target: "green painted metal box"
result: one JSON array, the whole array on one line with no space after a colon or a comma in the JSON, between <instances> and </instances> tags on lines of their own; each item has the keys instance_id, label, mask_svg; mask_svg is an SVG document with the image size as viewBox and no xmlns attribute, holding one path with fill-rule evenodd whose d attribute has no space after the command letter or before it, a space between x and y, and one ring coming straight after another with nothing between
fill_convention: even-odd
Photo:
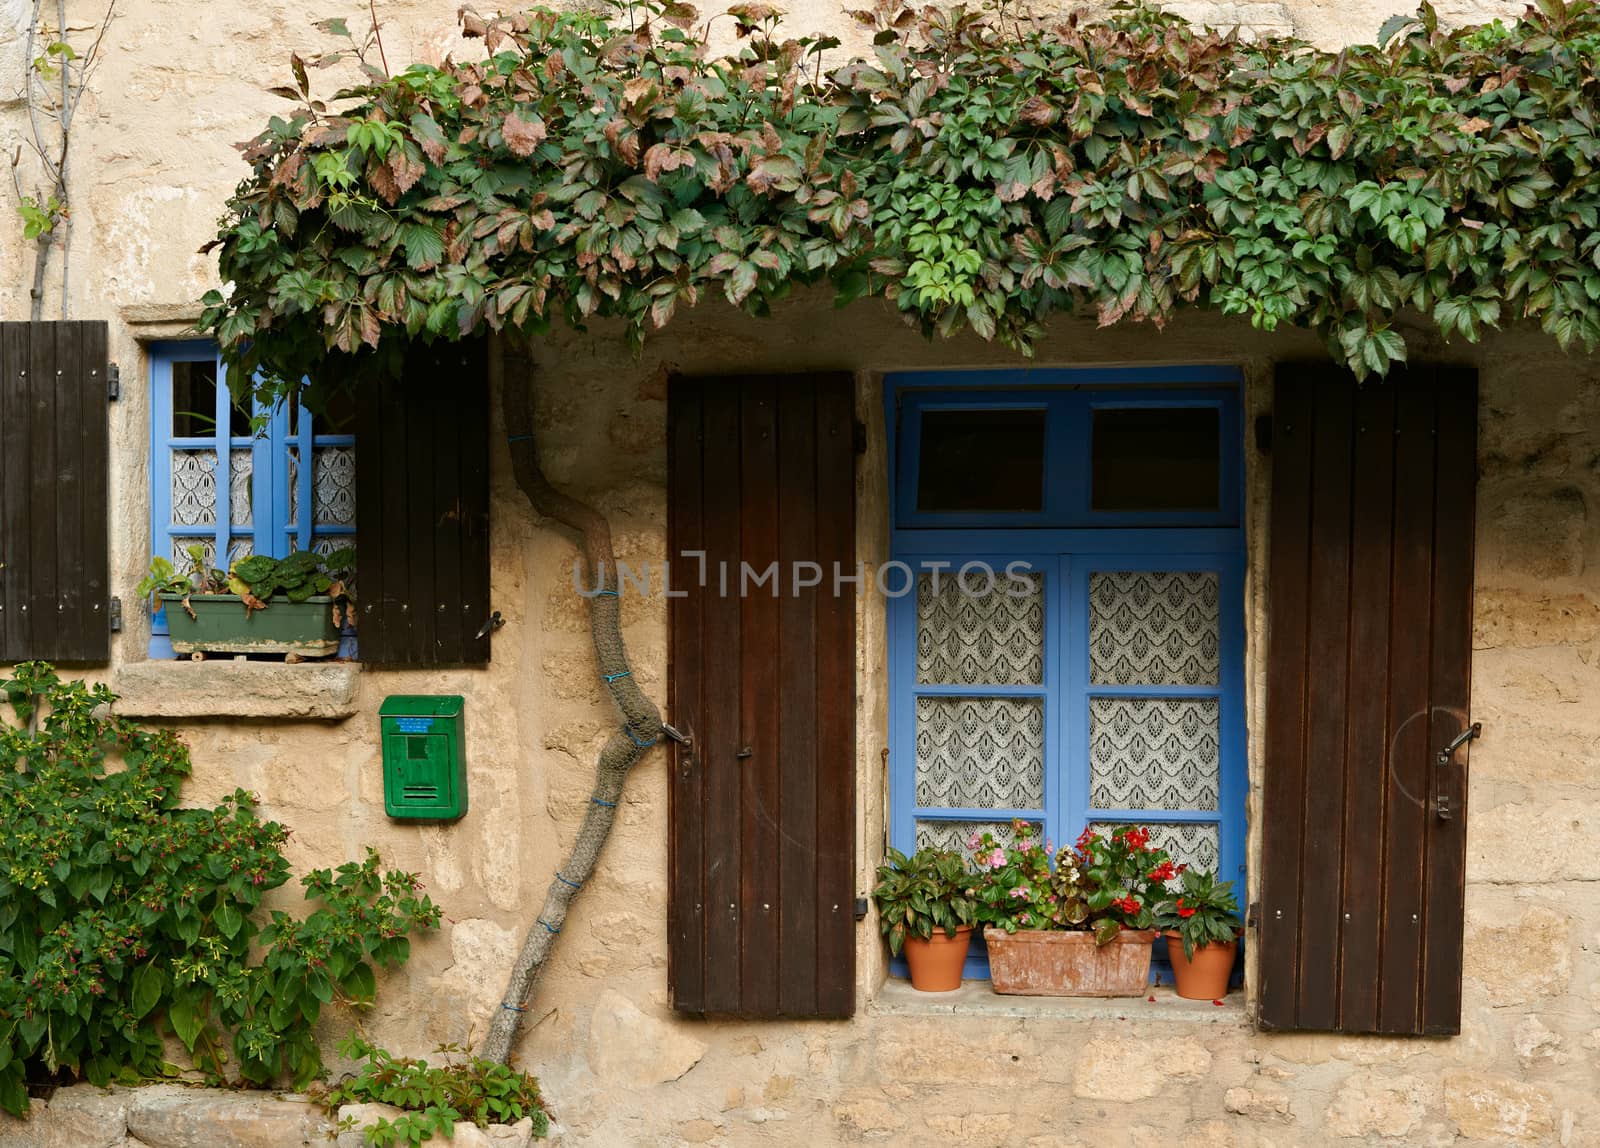
<instances>
[{"instance_id":1,"label":"green painted metal box","mask_svg":"<svg viewBox=\"0 0 1600 1148\"><path fill-rule=\"evenodd\" d=\"M386 814L395 819L453 820L461 817L469 810L464 753L464 698L451 695L394 695L386 698L379 710Z\"/></svg>"},{"instance_id":2,"label":"green painted metal box","mask_svg":"<svg viewBox=\"0 0 1600 1148\"><path fill-rule=\"evenodd\" d=\"M247 612L240 596L191 594L188 598L194 616L182 607L183 595L162 594L172 647L176 653L296 654L307 657L324 657L337 653L340 634L333 622L331 598L318 595L297 604L280 595L269 598L267 608Z\"/></svg>"}]
</instances>

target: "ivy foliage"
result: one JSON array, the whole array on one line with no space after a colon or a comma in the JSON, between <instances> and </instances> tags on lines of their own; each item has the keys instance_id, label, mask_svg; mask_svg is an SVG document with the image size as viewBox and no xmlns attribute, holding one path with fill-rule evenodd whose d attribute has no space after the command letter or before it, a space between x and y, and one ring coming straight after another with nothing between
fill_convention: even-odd
<instances>
[{"instance_id":1,"label":"ivy foliage","mask_svg":"<svg viewBox=\"0 0 1600 1148\"><path fill-rule=\"evenodd\" d=\"M504 1064L469 1055L458 1045L443 1045L438 1050L447 1056L446 1064L431 1064L425 1059L398 1057L354 1034L340 1043L340 1054L359 1062L357 1071L316 1096L331 1113L343 1105L377 1102L406 1110L393 1120L380 1117L364 1129L363 1140L375 1148L422 1143L439 1134L441 1139L453 1140L456 1123L471 1123L481 1127L531 1120L533 1137L541 1139L548 1135L549 1120L536 1078Z\"/></svg>"},{"instance_id":2,"label":"ivy foliage","mask_svg":"<svg viewBox=\"0 0 1600 1148\"><path fill-rule=\"evenodd\" d=\"M230 201L216 245L231 295L210 294L202 324L268 396L291 392L335 350L346 367L381 366L406 339L620 317L634 343L711 292L760 317L797 285L830 280L841 303L881 294L928 335L971 330L1027 353L1053 312L1092 311L1102 322L1166 319L1183 304L1317 330L1358 375L1381 374L1406 353L1394 319L1407 307L1426 312L1444 335L1476 340L1487 327L1533 319L1565 347L1600 344L1600 11L1593 0L1539 0L1519 22L1446 31L1431 8L1385 26L1382 43L1330 53L1284 37L1242 43L1143 6L1116 10L1104 23L1031 22L1002 11L908 9L891 0L854 16L876 28L872 56L826 71L821 60L834 38L781 38L778 10L752 1L728 9L741 37L733 55L712 57L689 4L649 0L600 16L542 11L489 20L464 12L464 32L485 42L486 58L370 77L328 105L313 97L305 63L294 58L296 112L273 120L244 151L252 170Z\"/></svg>"},{"instance_id":3,"label":"ivy foliage","mask_svg":"<svg viewBox=\"0 0 1600 1148\"><path fill-rule=\"evenodd\" d=\"M440 915L411 874L380 871L377 854L301 879L311 910L303 917L263 909L263 897L288 880L284 826L257 817L251 796L241 790L212 809L179 808L180 786L190 771L189 751L175 734L104 714L114 697L105 686L62 680L44 663L22 663L0 684L21 724L0 721L0 1109L19 1115L28 1109L28 1086L82 1078L103 1086L115 1080L177 1075L184 1070L164 1058L164 1036L176 1036L199 1071L212 1080L262 1085L287 1077L302 1087L323 1071L314 1029L323 1008L337 1001L358 1005L373 1001L376 966L400 964L409 957L409 934L435 927Z\"/></svg>"}]
</instances>

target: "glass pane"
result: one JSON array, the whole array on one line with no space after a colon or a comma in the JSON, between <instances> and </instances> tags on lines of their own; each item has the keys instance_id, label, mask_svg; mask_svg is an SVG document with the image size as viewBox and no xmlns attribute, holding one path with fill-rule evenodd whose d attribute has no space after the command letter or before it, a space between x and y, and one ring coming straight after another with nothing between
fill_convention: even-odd
<instances>
[{"instance_id":1,"label":"glass pane","mask_svg":"<svg viewBox=\"0 0 1600 1148\"><path fill-rule=\"evenodd\" d=\"M918 819L915 829L915 848L933 847L953 850L965 855L970 853L968 842L975 833L991 832L999 842L1008 843L1014 838L1014 829L1010 821L990 822L940 820L924 820Z\"/></svg>"},{"instance_id":2,"label":"glass pane","mask_svg":"<svg viewBox=\"0 0 1600 1148\"><path fill-rule=\"evenodd\" d=\"M313 525L318 526L336 525L345 526L354 525L356 512L355 491L355 451L349 447L321 447L313 449Z\"/></svg>"},{"instance_id":3,"label":"glass pane","mask_svg":"<svg viewBox=\"0 0 1600 1148\"><path fill-rule=\"evenodd\" d=\"M1044 410L932 410L922 413L917 508L923 512L980 511L1040 512L1043 506L1045 414Z\"/></svg>"},{"instance_id":4,"label":"glass pane","mask_svg":"<svg viewBox=\"0 0 1600 1148\"><path fill-rule=\"evenodd\" d=\"M1177 824L1145 824L1151 834L1149 845L1166 851L1174 861L1198 869L1216 871L1220 855L1219 830L1216 823L1181 823ZM1118 828L1118 823L1094 823L1095 829L1108 834ZM1243 902L1242 886L1236 886L1235 891ZM1232 879L1226 874L1218 874L1223 879ZM1168 882L1170 888L1176 882Z\"/></svg>"},{"instance_id":5,"label":"glass pane","mask_svg":"<svg viewBox=\"0 0 1600 1148\"><path fill-rule=\"evenodd\" d=\"M172 399L173 417L172 436L177 437L207 437L216 435L216 405L217 373L215 361L198 362L173 362L172 367Z\"/></svg>"},{"instance_id":6,"label":"glass pane","mask_svg":"<svg viewBox=\"0 0 1600 1148\"><path fill-rule=\"evenodd\" d=\"M288 512L287 526L294 527L298 526L299 498L299 445L290 445L287 449Z\"/></svg>"},{"instance_id":7,"label":"glass pane","mask_svg":"<svg viewBox=\"0 0 1600 1148\"><path fill-rule=\"evenodd\" d=\"M216 521L217 492L216 483L217 454L215 450L202 449L198 450L174 450L171 455L171 490L172 522L176 525L210 525Z\"/></svg>"},{"instance_id":8,"label":"glass pane","mask_svg":"<svg viewBox=\"0 0 1600 1148\"><path fill-rule=\"evenodd\" d=\"M995 808L1040 809L1043 803L1044 749L1042 698L919 697L916 706L916 805L925 808Z\"/></svg>"},{"instance_id":9,"label":"glass pane","mask_svg":"<svg viewBox=\"0 0 1600 1148\"><path fill-rule=\"evenodd\" d=\"M232 564L242 558L253 555L253 540L250 536L231 538L228 547L228 557L230 569Z\"/></svg>"},{"instance_id":10,"label":"glass pane","mask_svg":"<svg viewBox=\"0 0 1600 1148\"><path fill-rule=\"evenodd\" d=\"M1143 407L1094 410L1092 434L1092 510L1101 511L1215 510L1219 508L1220 458L1220 417L1216 407L1170 408Z\"/></svg>"},{"instance_id":11,"label":"glass pane","mask_svg":"<svg viewBox=\"0 0 1600 1148\"><path fill-rule=\"evenodd\" d=\"M209 569L215 567L215 535L209 536L180 536L171 538L172 560L178 572L193 578L192 562L189 553L190 549L195 546L199 546L203 549L205 565Z\"/></svg>"},{"instance_id":12,"label":"glass pane","mask_svg":"<svg viewBox=\"0 0 1600 1148\"><path fill-rule=\"evenodd\" d=\"M253 457L249 450L230 450L229 458L230 468L230 515L234 526L253 526Z\"/></svg>"},{"instance_id":13,"label":"glass pane","mask_svg":"<svg viewBox=\"0 0 1600 1148\"><path fill-rule=\"evenodd\" d=\"M986 572L972 571L964 580L957 577L958 570L919 574L917 588L917 682L923 684L1037 685L1042 683L1044 633L1043 574L1029 573L1014 582L1000 571L992 580Z\"/></svg>"},{"instance_id":14,"label":"glass pane","mask_svg":"<svg viewBox=\"0 0 1600 1148\"><path fill-rule=\"evenodd\" d=\"M314 434L319 435L353 434L355 427L355 405L353 389L347 387L338 387L322 397L322 410L314 412Z\"/></svg>"},{"instance_id":15,"label":"glass pane","mask_svg":"<svg viewBox=\"0 0 1600 1148\"><path fill-rule=\"evenodd\" d=\"M1138 685L1214 685L1219 683L1220 661L1219 577L1213 572L1108 572L1089 576L1090 681L1095 684Z\"/></svg>"},{"instance_id":16,"label":"glass pane","mask_svg":"<svg viewBox=\"0 0 1600 1148\"><path fill-rule=\"evenodd\" d=\"M1219 701L1215 698L1152 698L1094 697L1090 699L1090 807L1101 809L1177 810L1217 810L1219 801L1220 769Z\"/></svg>"}]
</instances>

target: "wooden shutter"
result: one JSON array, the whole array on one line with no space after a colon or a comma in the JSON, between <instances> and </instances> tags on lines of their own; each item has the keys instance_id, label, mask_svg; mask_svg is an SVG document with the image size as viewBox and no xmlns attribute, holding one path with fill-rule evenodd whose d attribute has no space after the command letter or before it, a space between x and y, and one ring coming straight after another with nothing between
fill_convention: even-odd
<instances>
[{"instance_id":1,"label":"wooden shutter","mask_svg":"<svg viewBox=\"0 0 1600 1148\"><path fill-rule=\"evenodd\" d=\"M41 659L57 662L105 662L110 654L107 326L104 321L0 322L0 662Z\"/></svg>"},{"instance_id":2,"label":"wooden shutter","mask_svg":"<svg viewBox=\"0 0 1600 1148\"><path fill-rule=\"evenodd\" d=\"M490 617L487 357L483 341L415 346L409 351L399 380L364 381L358 389L356 439L358 644L362 662L385 664L477 664L489 660L489 636L477 637Z\"/></svg>"},{"instance_id":3,"label":"wooden shutter","mask_svg":"<svg viewBox=\"0 0 1600 1148\"><path fill-rule=\"evenodd\" d=\"M674 749L670 820L669 979L675 1007L686 1012L771 1016L849 1016L854 1007L854 918L853 914L855 590L850 582L835 593L833 570L854 575L854 427L852 382L848 374L773 378L674 379L669 392L669 553L673 558L671 599L670 720L692 738ZM740 589L742 562L758 575L776 562L778 582ZM820 566L822 584L806 589L813 567L793 579L796 562ZM704 552L706 578L702 586L695 552Z\"/></svg>"},{"instance_id":4,"label":"wooden shutter","mask_svg":"<svg viewBox=\"0 0 1600 1148\"><path fill-rule=\"evenodd\" d=\"M1349 374L1324 366L1286 365L1278 371L1273 423L1268 675L1262 900L1260 904L1260 1023L1266 1028L1446 1035L1459 1032L1466 824L1466 746L1441 766L1435 755L1468 726L1476 439L1476 373L1463 369L1421 368L1357 388Z\"/></svg>"}]
</instances>

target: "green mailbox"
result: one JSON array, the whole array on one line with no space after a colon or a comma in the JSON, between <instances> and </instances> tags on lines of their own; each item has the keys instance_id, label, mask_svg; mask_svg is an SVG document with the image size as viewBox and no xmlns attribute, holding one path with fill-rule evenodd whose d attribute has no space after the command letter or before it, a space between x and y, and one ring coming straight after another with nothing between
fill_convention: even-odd
<instances>
[{"instance_id":1,"label":"green mailbox","mask_svg":"<svg viewBox=\"0 0 1600 1148\"><path fill-rule=\"evenodd\" d=\"M379 709L386 813L393 818L439 820L454 820L467 813L468 801L464 756L463 697L439 695L396 695L388 697Z\"/></svg>"}]
</instances>

